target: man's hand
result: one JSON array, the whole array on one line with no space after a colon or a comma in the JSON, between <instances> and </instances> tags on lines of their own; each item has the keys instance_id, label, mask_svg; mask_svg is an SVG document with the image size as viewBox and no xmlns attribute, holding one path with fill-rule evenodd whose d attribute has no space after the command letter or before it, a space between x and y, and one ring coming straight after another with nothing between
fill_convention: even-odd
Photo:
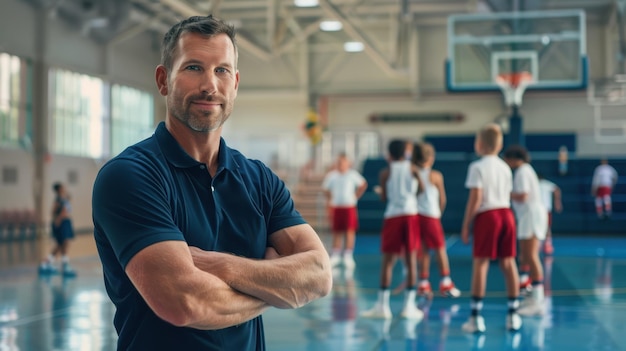
<instances>
[{"instance_id":1,"label":"man's hand","mask_svg":"<svg viewBox=\"0 0 626 351\"><path fill-rule=\"evenodd\" d=\"M271 234L265 253L264 259L254 259L218 252L201 250L193 247L189 248L195 266L205 272L215 275L236 291L255 297L276 308L297 308L313 300L328 295L332 286L332 273L327 252L315 231L307 224L284 228Z\"/></svg>"}]
</instances>

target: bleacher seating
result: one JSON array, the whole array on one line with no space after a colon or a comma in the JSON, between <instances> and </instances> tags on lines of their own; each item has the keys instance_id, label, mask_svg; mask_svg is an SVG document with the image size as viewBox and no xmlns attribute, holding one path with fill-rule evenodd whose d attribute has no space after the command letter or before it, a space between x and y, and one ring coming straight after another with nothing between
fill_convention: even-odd
<instances>
[{"instance_id":1,"label":"bleacher seating","mask_svg":"<svg viewBox=\"0 0 626 351\"><path fill-rule=\"evenodd\" d=\"M626 159L609 158L610 164L615 167L620 177L613 193L613 216L608 220L599 220L595 213L594 197L590 194L593 171L599 163L599 158L576 158L571 156L568 165L568 172L565 176L558 173L557 152L546 153L539 150L535 152L531 151L531 164L539 174L558 185L562 189L563 213L553 215L552 233L580 234L585 233L610 234L626 234ZM434 168L440 170L444 175L446 191L448 196L448 205L442 217L443 226L448 234L459 232L463 218L468 192L464 185L468 165L475 157L473 152L456 150L450 153L438 151ZM378 173L388 164L384 158L367 159L363 164L362 172L369 184L368 190L360 200L358 206L361 232L379 233L382 226L384 207L377 194L373 192L373 187L378 185ZM464 147L468 147L469 143L464 139Z\"/></svg>"},{"instance_id":2,"label":"bleacher seating","mask_svg":"<svg viewBox=\"0 0 626 351\"><path fill-rule=\"evenodd\" d=\"M28 209L2 209L0 212L0 242L8 242L26 240L31 240L36 238L36 220L34 210Z\"/></svg>"}]
</instances>

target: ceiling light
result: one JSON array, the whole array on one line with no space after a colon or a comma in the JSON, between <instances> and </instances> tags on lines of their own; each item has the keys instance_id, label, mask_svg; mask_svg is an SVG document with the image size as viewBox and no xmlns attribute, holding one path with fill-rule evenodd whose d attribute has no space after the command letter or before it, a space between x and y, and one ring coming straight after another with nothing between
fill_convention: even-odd
<instances>
[{"instance_id":1,"label":"ceiling light","mask_svg":"<svg viewBox=\"0 0 626 351\"><path fill-rule=\"evenodd\" d=\"M319 2L318 0L294 0L294 5L297 7L313 7L318 6Z\"/></svg>"},{"instance_id":2,"label":"ceiling light","mask_svg":"<svg viewBox=\"0 0 626 351\"><path fill-rule=\"evenodd\" d=\"M339 21L331 20L328 20L320 22L320 29L323 31L337 31L341 30L343 26L341 22Z\"/></svg>"},{"instance_id":3,"label":"ceiling light","mask_svg":"<svg viewBox=\"0 0 626 351\"><path fill-rule=\"evenodd\" d=\"M345 42L344 45L344 50L347 52L360 52L364 50L364 44L361 42L354 41L352 42Z\"/></svg>"}]
</instances>

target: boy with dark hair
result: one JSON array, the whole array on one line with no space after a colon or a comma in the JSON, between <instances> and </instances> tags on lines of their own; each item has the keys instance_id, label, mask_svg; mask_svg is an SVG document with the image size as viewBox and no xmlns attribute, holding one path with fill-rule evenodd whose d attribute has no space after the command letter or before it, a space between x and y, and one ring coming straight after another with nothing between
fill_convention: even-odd
<instances>
[{"instance_id":1,"label":"boy with dark hair","mask_svg":"<svg viewBox=\"0 0 626 351\"><path fill-rule=\"evenodd\" d=\"M529 275L532 287L531 294L524 302L519 311L520 315L542 315L544 311L543 305L544 299L543 270L539 256L540 243L545 238L547 231L547 212L541 198L538 178L530 163L530 158L526 149L519 145L512 145L504 152L504 161L514 170L513 185L511 198L517 221L517 236L520 246L520 263L523 272Z\"/></svg>"},{"instance_id":2,"label":"boy with dark hair","mask_svg":"<svg viewBox=\"0 0 626 351\"><path fill-rule=\"evenodd\" d=\"M380 172L381 199L387 202L381 237L381 250L383 254L381 272L380 289L378 295L378 301L372 309L362 312L362 317L392 319L389 301L393 267L396 261L397 256L404 254L407 273L404 304L401 313L401 317L420 321L423 317L423 312L416 306L416 287L417 253L420 243L419 225L417 214L417 193L422 189L417 168L407 157L407 153L412 151L412 145L403 140L392 140L388 145L389 159L389 166Z\"/></svg>"}]
</instances>

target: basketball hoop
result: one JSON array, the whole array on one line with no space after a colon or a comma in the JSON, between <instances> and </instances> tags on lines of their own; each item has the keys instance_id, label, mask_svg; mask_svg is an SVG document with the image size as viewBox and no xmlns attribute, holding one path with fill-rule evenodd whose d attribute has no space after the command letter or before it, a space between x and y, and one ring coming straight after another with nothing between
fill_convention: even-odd
<instances>
[{"instance_id":1,"label":"basketball hoop","mask_svg":"<svg viewBox=\"0 0 626 351\"><path fill-rule=\"evenodd\" d=\"M501 73L496 76L495 81L501 89L507 106L521 106L523 94L528 86L535 82L533 74L526 71L519 72Z\"/></svg>"}]
</instances>

